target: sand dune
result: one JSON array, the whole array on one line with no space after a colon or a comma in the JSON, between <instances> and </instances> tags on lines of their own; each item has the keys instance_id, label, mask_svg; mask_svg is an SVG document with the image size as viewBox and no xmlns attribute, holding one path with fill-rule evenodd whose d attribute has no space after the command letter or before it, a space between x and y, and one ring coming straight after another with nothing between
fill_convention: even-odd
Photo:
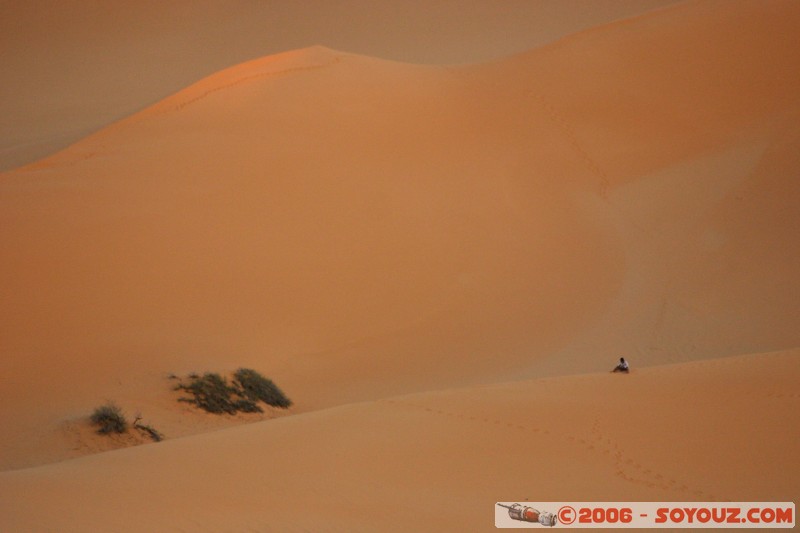
<instances>
[{"instance_id":1,"label":"sand dune","mask_svg":"<svg viewBox=\"0 0 800 533\"><path fill-rule=\"evenodd\" d=\"M793 223L800 219L800 74L800 5L795 2L690 2L587 31L523 54L476 66L413 65L315 46L264 57L217 72L51 156L0 176L0 294L0 371L5 378L0 409L0 530L162 530L481 530L491 527L495 500L796 500L796 430L784 422L796 418L800 301L800 250ZM296 403L287 416L235 428L229 426L274 417L214 418L177 403L169 375L240 368L253 367L275 380ZM107 398L142 416L169 437L164 443L90 455L137 441L101 441L85 424L89 412ZM620 354L633 361L634 375L614 376L605 373ZM686 424L688 412L704 423Z\"/></svg>"},{"instance_id":2,"label":"sand dune","mask_svg":"<svg viewBox=\"0 0 800 533\"><path fill-rule=\"evenodd\" d=\"M583 33L543 49L480 69L477 76L518 80L507 84L510 90L528 93L531 108L539 110L573 146L572 156L580 160L586 180L593 180L607 199L622 235L626 252L626 282L608 312L581 342L556 356L555 366L580 353L621 351L653 362L793 347L798 343L789 318L797 314L798 285L782 274L800 259L797 240L790 236L800 190L797 183L798 73L783 60L798 61L796 29L800 10L798 5L704 2L661 10L658 14Z\"/></svg>"},{"instance_id":3,"label":"sand dune","mask_svg":"<svg viewBox=\"0 0 800 533\"><path fill-rule=\"evenodd\" d=\"M0 474L0 516L5 529L32 531L249 531L487 531L493 529L495 500L657 501L779 501L798 494L797 473L800 437L795 421L800 411L797 385L800 351L790 351L641 369L630 375L590 374L417 394L349 405L208 434L92 456L48 466Z\"/></svg>"},{"instance_id":4,"label":"sand dune","mask_svg":"<svg viewBox=\"0 0 800 533\"><path fill-rule=\"evenodd\" d=\"M622 278L622 252L596 223L599 200L588 199L586 208L574 194L582 188L525 179L528 167L506 170L463 108L461 82L447 68L410 66L344 54L318 47L244 64L214 76L54 156L3 177L4 238L15 250L3 267L8 290L3 339L20 384L9 391L14 411L29 395L27 382L46 382L56 409L87 408L86 402L118 394L129 382L148 389L163 385L163 375L241 365L262 367L311 406L328 405L395 393L487 380L498 363L527 362L562 342L599 312ZM61 382L77 367L84 369L69 385ZM570 147L555 145L567 161Z\"/></svg>"},{"instance_id":5,"label":"sand dune","mask_svg":"<svg viewBox=\"0 0 800 533\"><path fill-rule=\"evenodd\" d=\"M5 0L0 3L0 71L4 72L0 93L0 170L8 170L44 157L121 118L138 111L206 75L243 61L319 43L338 49L414 63L459 64L486 61L539 46L573 32L670 4L676 0L511 0L501 5L490 0L478 0L465 4L411 0L405 2L350 0L333 3L314 1L280 3L237 0L222 3L215 0L180 0L109 4L95 0L31 0L24 2Z\"/></svg>"}]
</instances>

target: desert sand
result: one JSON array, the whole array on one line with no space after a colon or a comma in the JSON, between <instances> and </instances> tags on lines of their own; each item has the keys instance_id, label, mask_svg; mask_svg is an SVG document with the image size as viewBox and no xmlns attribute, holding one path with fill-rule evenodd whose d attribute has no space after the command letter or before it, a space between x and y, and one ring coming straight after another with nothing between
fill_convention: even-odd
<instances>
[{"instance_id":1,"label":"desert sand","mask_svg":"<svg viewBox=\"0 0 800 533\"><path fill-rule=\"evenodd\" d=\"M483 62L539 46L574 32L672 4L679 0L507 0L501 5L492 0L473 0L469 2L414 0L359 0L284 2L240 0L187 0L119 2L112 4L99 0L1 0L0 5L0 66L4 81L0 86L0 170L8 170L34 161L71 144L117 120L130 115L212 73L247 60L318 44L337 49L411 63L460 64Z\"/></svg>"},{"instance_id":2,"label":"desert sand","mask_svg":"<svg viewBox=\"0 0 800 533\"><path fill-rule=\"evenodd\" d=\"M0 407L0 531L485 531L494 528L495 501L797 501L800 494L800 245L796 228L800 213L800 4L793 1L702 1L682 3L592 28L509 57L468 65L414 64L316 45L262 57L227 67L109 125L54 154L0 175L0 346L3 386ZM209 415L177 401L170 375L230 370L252 366L276 381L296 403L289 411L239 417ZM114 400L132 417L136 412L168 437L162 442L98 436L87 417L104 400ZM608 373L621 355L634 366L629 376Z\"/></svg>"}]
</instances>

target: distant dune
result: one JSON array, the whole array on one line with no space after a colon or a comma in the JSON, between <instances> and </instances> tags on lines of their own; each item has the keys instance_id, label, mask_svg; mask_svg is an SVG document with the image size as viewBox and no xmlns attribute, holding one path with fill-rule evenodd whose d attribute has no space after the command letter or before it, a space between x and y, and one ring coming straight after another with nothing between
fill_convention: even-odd
<instances>
[{"instance_id":1,"label":"distant dune","mask_svg":"<svg viewBox=\"0 0 800 533\"><path fill-rule=\"evenodd\" d=\"M263 57L219 71L49 157L0 175L0 294L0 369L5 377L0 417L0 528L15 531L294 531L463 531L492 529L494 501L797 500L798 435L800 353L800 246L794 224L800 219L800 2L718 1L688 2L585 31L518 55L473 66L413 65L315 46ZM214 418L177 402L169 375L227 370L252 367L275 380L297 404L277 420ZM109 398L143 416L169 438L160 444L96 454L113 447L86 429L90 410ZM607 373L620 355L629 359L635 371L626 377Z\"/></svg>"},{"instance_id":2,"label":"distant dune","mask_svg":"<svg viewBox=\"0 0 800 533\"><path fill-rule=\"evenodd\" d=\"M207 75L240 62L314 44L412 63L449 64L477 63L533 48L574 32L670 4L678 0L507 0L501 4L492 0L473 0L468 3L378 0L279 2L256 2L245 0L186 0L123 2L110 3L97 0L6 0L0 3L0 70L4 75L0 90L0 170L8 170L44 157L123 117L128 116Z\"/></svg>"}]
</instances>

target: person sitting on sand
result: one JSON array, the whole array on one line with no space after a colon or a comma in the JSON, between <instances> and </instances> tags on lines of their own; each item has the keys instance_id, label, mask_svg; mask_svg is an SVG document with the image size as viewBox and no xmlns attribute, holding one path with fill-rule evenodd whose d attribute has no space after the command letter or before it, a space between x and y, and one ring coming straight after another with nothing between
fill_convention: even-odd
<instances>
[{"instance_id":1,"label":"person sitting on sand","mask_svg":"<svg viewBox=\"0 0 800 533\"><path fill-rule=\"evenodd\" d=\"M611 371L614 372L621 372L628 373L629 371L629 366L627 362L624 358L625 357L620 357L620 361L618 365Z\"/></svg>"}]
</instances>

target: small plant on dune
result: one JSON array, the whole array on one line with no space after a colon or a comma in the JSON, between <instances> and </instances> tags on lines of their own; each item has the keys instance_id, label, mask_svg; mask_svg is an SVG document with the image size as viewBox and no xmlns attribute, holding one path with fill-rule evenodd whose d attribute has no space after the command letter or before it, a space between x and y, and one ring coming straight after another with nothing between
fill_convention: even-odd
<instances>
[{"instance_id":1,"label":"small plant on dune","mask_svg":"<svg viewBox=\"0 0 800 533\"><path fill-rule=\"evenodd\" d=\"M241 390L241 394L252 401L262 401L268 405L283 408L289 408L292 404L291 400L284 394L282 390L269 379L252 369L240 368L234 373L234 381Z\"/></svg>"},{"instance_id":2,"label":"small plant on dune","mask_svg":"<svg viewBox=\"0 0 800 533\"><path fill-rule=\"evenodd\" d=\"M239 369L235 373L231 384L217 373L207 373L202 376L194 374L188 376L191 380L189 384L179 384L175 389L184 391L190 394L192 398L181 398L178 400L194 404L209 412L219 414L225 413L232 414L239 412L264 412L257 402L262 402L275 407L287 408L293 404L281 390L271 381L252 369Z\"/></svg>"},{"instance_id":3,"label":"small plant on dune","mask_svg":"<svg viewBox=\"0 0 800 533\"><path fill-rule=\"evenodd\" d=\"M164 438L163 434L151 426L149 425L139 423L142 419L141 414L137 414L133 423L133 427L139 430L148 434L153 441L158 442L162 441Z\"/></svg>"},{"instance_id":4,"label":"small plant on dune","mask_svg":"<svg viewBox=\"0 0 800 533\"><path fill-rule=\"evenodd\" d=\"M127 429L127 422L120 408L112 402L107 403L95 409L90 419L93 424L99 426L98 432L102 434L117 433L124 433Z\"/></svg>"},{"instance_id":5,"label":"small plant on dune","mask_svg":"<svg viewBox=\"0 0 800 533\"><path fill-rule=\"evenodd\" d=\"M253 402L241 397L237 387L229 385L225 379L216 373L207 373L200 377L194 377L188 385L179 384L178 389L184 390L192 395L191 399L184 398L180 400L192 403L209 412L219 414L223 413L234 414L238 411L249 412L261 412L260 408Z\"/></svg>"}]
</instances>

